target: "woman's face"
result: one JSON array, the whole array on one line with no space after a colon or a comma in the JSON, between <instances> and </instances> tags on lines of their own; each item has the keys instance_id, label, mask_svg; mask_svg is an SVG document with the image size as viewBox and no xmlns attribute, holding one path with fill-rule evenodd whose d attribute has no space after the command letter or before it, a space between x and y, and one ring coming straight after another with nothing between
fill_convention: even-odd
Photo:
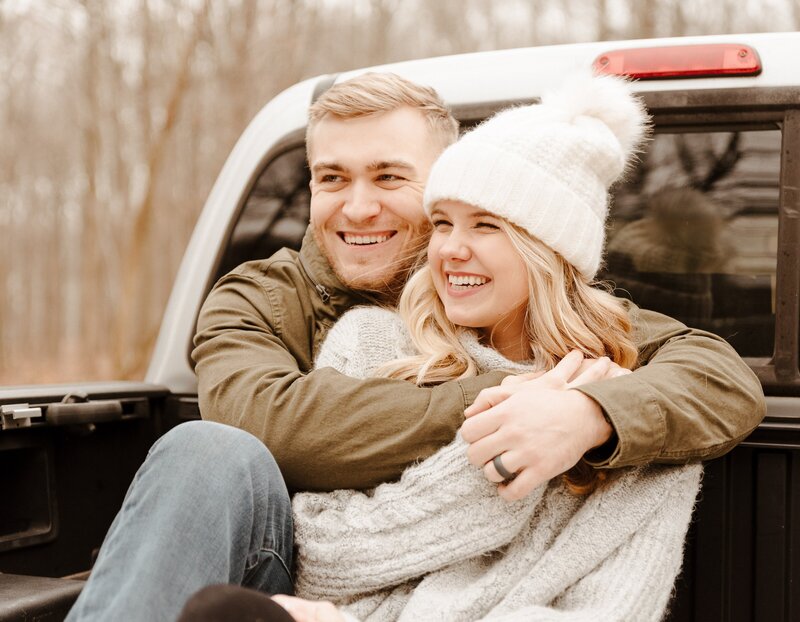
<instances>
[{"instance_id":1,"label":"woman's face","mask_svg":"<svg viewBox=\"0 0 800 622\"><path fill-rule=\"evenodd\" d=\"M517 360L527 358L529 348L520 342L524 327L524 317L529 295L527 271L523 260L500 226L502 219L470 205L456 201L441 201L435 205L431 215L434 228L428 249L428 257L434 283L449 320L457 325L478 329L484 337L491 337L491 344L507 357Z\"/></svg>"}]
</instances>

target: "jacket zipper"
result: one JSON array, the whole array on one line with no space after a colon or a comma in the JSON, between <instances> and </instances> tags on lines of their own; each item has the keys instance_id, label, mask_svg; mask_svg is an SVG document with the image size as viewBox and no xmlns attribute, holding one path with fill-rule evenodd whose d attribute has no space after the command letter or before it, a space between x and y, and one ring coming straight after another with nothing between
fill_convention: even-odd
<instances>
[{"instance_id":1,"label":"jacket zipper","mask_svg":"<svg viewBox=\"0 0 800 622\"><path fill-rule=\"evenodd\" d=\"M323 302L323 303L327 303L330 299L330 295L326 288L322 284L315 283L315 288L319 294Z\"/></svg>"},{"instance_id":2,"label":"jacket zipper","mask_svg":"<svg viewBox=\"0 0 800 622\"><path fill-rule=\"evenodd\" d=\"M327 304L330 300L331 296L327 288L318 282L315 275L303 257L302 254L298 253L298 258L303 269L307 277L314 286L315 289L319 295L323 303Z\"/></svg>"},{"instance_id":3,"label":"jacket zipper","mask_svg":"<svg viewBox=\"0 0 800 622\"><path fill-rule=\"evenodd\" d=\"M325 286L317 282L316 276L307 263L302 254L298 254L298 257L308 279L313 284L323 303L328 304L331 298L331 294ZM380 305L379 301L373 297L363 292L356 293L351 291L350 292L352 296L359 297L371 303L371 304Z\"/></svg>"}]
</instances>

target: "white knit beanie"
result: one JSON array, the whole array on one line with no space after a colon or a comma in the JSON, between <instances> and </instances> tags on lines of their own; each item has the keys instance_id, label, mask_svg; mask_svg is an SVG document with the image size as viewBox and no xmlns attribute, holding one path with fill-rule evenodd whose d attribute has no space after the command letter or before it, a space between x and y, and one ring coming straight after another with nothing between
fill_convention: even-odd
<instances>
[{"instance_id":1,"label":"white knit beanie","mask_svg":"<svg viewBox=\"0 0 800 622\"><path fill-rule=\"evenodd\" d=\"M596 77L580 76L567 81L561 88L542 97L541 104L513 108L500 112L469 132L443 152L432 168L425 190L424 203L427 214L440 200L457 200L496 214L521 227L559 253L589 279L593 278L600 265L604 241L605 221L608 209L608 189L623 173L649 131L649 118L641 101L631 93L628 81L610 76Z\"/></svg>"}]
</instances>

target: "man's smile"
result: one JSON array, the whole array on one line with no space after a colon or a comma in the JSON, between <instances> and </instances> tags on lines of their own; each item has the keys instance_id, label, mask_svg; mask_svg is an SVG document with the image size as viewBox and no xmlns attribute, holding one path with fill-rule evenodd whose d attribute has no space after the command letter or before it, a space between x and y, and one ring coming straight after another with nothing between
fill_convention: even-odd
<instances>
[{"instance_id":1,"label":"man's smile","mask_svg":"<svg viewBox=\"0 0 800 622\"><path fill-rule=\"evenodd\" d=\"M349 246L372 246L381 244L386 242L396 235L397 231L363 232L358 233L350 232L343 232L339 231L338 236Z\"/></svg>"}]
</instances>

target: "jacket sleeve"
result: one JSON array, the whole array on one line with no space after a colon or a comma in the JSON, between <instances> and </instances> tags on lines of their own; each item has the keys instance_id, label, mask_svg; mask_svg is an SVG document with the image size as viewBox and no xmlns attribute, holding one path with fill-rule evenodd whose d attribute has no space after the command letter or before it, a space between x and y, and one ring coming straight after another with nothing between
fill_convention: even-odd
<instances>
[{"instance_id":1,"label":"jacket sleeve","mask_svg":"<svg viewBox=\"0 0 800 622\"><path fill-rule=\"evenodd\" d=\"M587 455L588 462L599 467L615 467L643 464L653 461L661 463L682 463L693 460L714 458L724 454L747 436L765 416L766 408L762 388L756 376L728 343L716 335L687 327L679 322L661 314L637 308L631 304L630 309L641 366L629 375L581 386L577 388L600 404L615 430L617 443Z\"/></svg>"},{"instance_id":2,"label":"jacket sleeve","mask_svg":"<svg viewBox=\"0 0 800 622\"><path fill-rule=\"evenodd\" d=\"M350 596L361 595L419 578L456 562L482 555L508 544L527 523L541 499L545 486L540 487L524 499L508 503L497 495L497 487L485 479L481 470L471 465L466 458L467 446L460 437L423 462L409 468L398 482L381 485L370 493L343 490L332 493L299 493L293 499L297 571L295 586L297 594L305 598L340 600Z\"/></svg>"},{"instance_id":3,"label":"jacket sleeve","mask_svg":"<svg viewBox=\"0 0 800 622\"><path fill-rule=\"evenodd\" d=\"M239 427L262 439L274 456L290 490L333 490L343 488L366 488L398 478L406 467L450 442L463 421L463 412L481 389L499 384L504 374L494 373L425 389L404 381L378 378L358 379L347 377L327 367L309 373L315 320L309 305L300 301L303 283L285 283L285 289L296 297L291 306L253 277L235 272L222 279L207 298L199 317L193 357L197 365L199 406L203 418ZM303 328L287 330L289 324Z\"/></svg>"}]
</instances>

